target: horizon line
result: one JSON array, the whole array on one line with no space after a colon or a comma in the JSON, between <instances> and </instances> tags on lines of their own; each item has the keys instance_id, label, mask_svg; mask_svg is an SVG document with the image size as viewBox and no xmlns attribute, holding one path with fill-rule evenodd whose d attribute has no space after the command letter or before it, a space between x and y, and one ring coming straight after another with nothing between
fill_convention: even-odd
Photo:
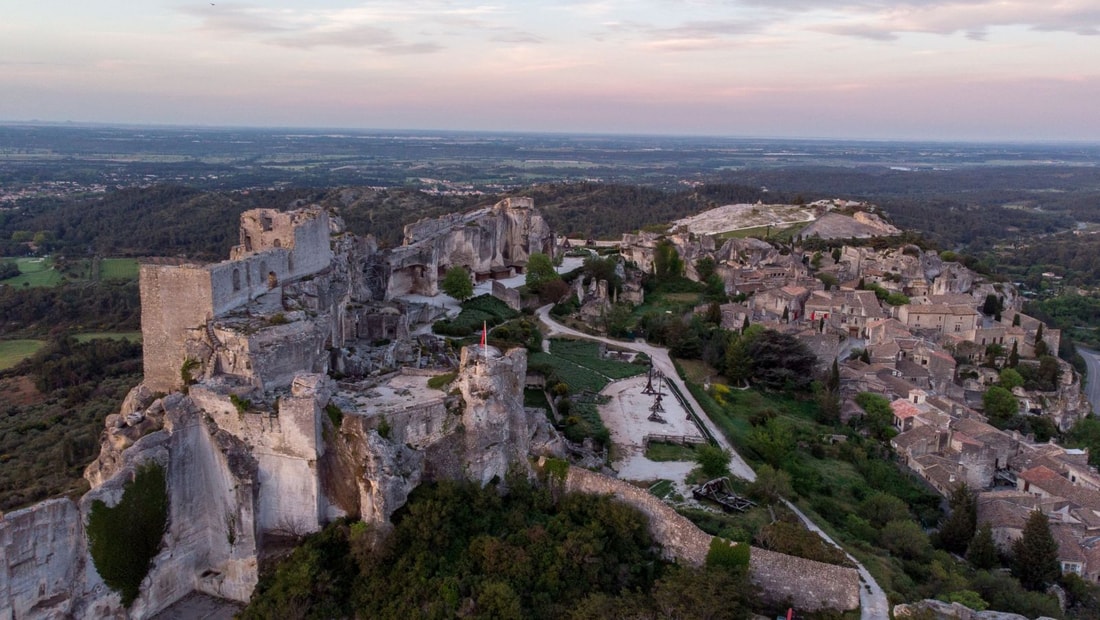
<instances>
[{"instance_id":1,"label":"horizon line","mask_svg":"<svg viewBox=\"0 0 1100 620\"><path fill-rule=\"evenodd\" d=\"M27 126L55 127L181 130L297 132L319 134L336 132L353 134L376 135L388 133L407 134L453 134L478 135L582 137L619 138L746 140L777 142L829 142L986 145L1053 145L1100 146L1100 139L1032 138L977 139L969 138L886 138L807 136L778 136L743 134L609 132L553 130L517 130L418 128L380 128L324 126L204 124L184 123L139 123L104 121L44 120L38 119L22 120L0 119L0 126L9 127Z\"/></svg>"}]
</instances>

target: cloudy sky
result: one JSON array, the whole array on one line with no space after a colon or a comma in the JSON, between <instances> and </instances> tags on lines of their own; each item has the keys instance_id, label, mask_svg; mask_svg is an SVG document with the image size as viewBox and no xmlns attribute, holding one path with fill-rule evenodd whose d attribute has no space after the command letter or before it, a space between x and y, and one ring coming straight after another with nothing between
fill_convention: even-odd
<instances>
[{"instance_id":1,"label":"cloudy sky","mask_svg":"<svg viewBox=\"0 0 1100 620\"><path fill-rule=\"evenodd\" d=\"M948 140L1100 140L1100 0L517 0L481 3L462 0L339 0L246 2L217 0L0 0L0 121L32 120L263 126L438 129Z\"/></svg>"}]
</instances>

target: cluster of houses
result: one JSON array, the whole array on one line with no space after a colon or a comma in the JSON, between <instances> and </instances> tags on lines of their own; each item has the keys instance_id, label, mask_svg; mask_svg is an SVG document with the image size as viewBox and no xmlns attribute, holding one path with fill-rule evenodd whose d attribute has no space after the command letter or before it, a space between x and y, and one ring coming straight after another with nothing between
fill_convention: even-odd
<instances>
[{"instance_id":1,"label":"cluster of houses","mask_svg":"<svg viewBox=\"0 0 1100 620\"><path fill-rule=\"evenodd\" d=\"M743 294L744 302L721 305L722 326L737 330L748 322L792 334L816 352L822 371L839 359L843 417L864 414L853 398L866 391L889 398L897 435L890 441L901 461L945 497L963 482L979 492L979 521L990 523L996 541L1004 547L1019 536L1031 510L1047 513L1059 546L1063 570L1100 582L1100 475L1088 465L1088 454L993 427L981 412L983 392L998 379L998 370L980 364L1007 365L1010 353L1022 365L1037 365L1036 351L1057 352L1061 333L1018 311L1022 303L1012 285L988 282L963 266L912 246L882 250L853 246L811 255L795 249L781 251L761 241L732 239L719 248L702 238L674 234L671 239L689 266L702 255L712 257L730 295ZM1063 431L1091 411L1072 366L1058 359L1061 374L1054 391L1042 392L1013 388L1022 415L1046 416ZM624 239L624 254L645 268L653 242L648 238ZM998 299L998 311L991 317L979 311L990 294Z\"/></svg>"}]
</instances>

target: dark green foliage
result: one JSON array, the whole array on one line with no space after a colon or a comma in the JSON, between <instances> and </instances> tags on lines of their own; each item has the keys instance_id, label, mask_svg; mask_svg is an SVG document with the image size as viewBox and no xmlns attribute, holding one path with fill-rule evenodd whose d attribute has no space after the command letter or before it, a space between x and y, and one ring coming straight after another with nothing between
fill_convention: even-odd
<instances>
[{"instance_id":1,"label":"dark green foliage","mask_svg":"<svg viewBox=\"0 0 1100 620\"><path fill-rule=\"evenodd\" d=\"M548 489L532 486L523 479L510 479L508 496L467 483L440 483L420 486L394 518L394 530L383 538L372 534L361 524L338 523L311 537L271 574L263 578L242 618L298 617L451 618L465 609L480 617L561 618L576 610L585 618L592 609L622 608L629 598L642 609L654 609L652 597L667 597L657 580L665 570L652 546L644 515L610 498L567 494L554 503ZM689 572L686 578L674 569L663 576L674 580L682 596L695 597L692 593L714 580L731 589L722 605L738 613L723 617L744 617L746 580L725 570Z\"/></svg>"},{"instance_id":2,"label":"dark green foliage","mask_svg":"<svg viewBox=\"0 0 1100 620\"><path fill-rule=\"evenodd\" d=\"M959 555L964 554L970 542L974 537L977 523L977 504L975 495L965 483L954 489L949 498L950 514L943 522L940 527L937 538L940 546L950 552Z\"/></svg>"},{"instance_id":3,"label":"dark green foliage","mask_svg":"<svg viewBox=\"0 0 1100 620\"><path fill-rule=\"evenodd\" d=\"M100 435L106 415L116 413L128 390L141 380L141 346L123 340L97 339L81 343L65 337L52 341L18 366L0 374L0 435L0 511L7 511L52 496L71 494L78 495L88 488L82 474L84 468L98 453ZM48 392L26 399L15 396L13 387L20 381L29 382Z\"/></svg>"},{"instance_id":4,"label":"dark green foliage","mask_svg":"<svg viewBox=\"0 0 1100 620\"><path fill-rule=\"evenodd\" d=\"M460 302L464 301L473 295L474 288L470 277L465 268L458 266L453 266L447 270L439 285L441 291L454 298Z\"/></svg>"},{"instance_id":5,"label":"dark green foliage","mask_svg":"<svg viewBox=\"0 0 1100 620\"><path fill-rule=\"evenodd\" d=\"M793 336L772 330L766 330L751 340L747 347L747 354L753 361L752 381L768 389L808 390L812 384L813 370L816 358L803 343Z\"/></svg>"},{"instance_id":6,"label":"dark green foliage","mask_svg":"<svg viewBox=\"0 0 1100 620\"><path fill-rule=\"evenodd\" d=\"M928 538L919 524L909 518L888 521L882 528L879 534L879 542L881 546L897 556L910 560L923 560L930 550L930 546Z\"/></svg>"},{"instance_id":7,"label":"dark green foliage","mask_svg":"<svg viewBox=\"0 0 1100 620\"><path fill-rule=\"evenodd\" d=\"M138 596L141 582L146 576L150 562L160 548L167 522L168 504L164 469L154 463L142 466L136 472L133 480L126 485L122 498L116 506L109 507L99 499L93 502L87 527L89 550L97 571L110 588L120 593L123 604L128 607Z\"/></svg>"},{"instance_id":8,"label":"dark green foliage","mask_svg":"<svg viewBox=\"0 0 1100 620\"><path fill-rule=\"evenodd\" d=\"M1067 595L1067 617L1084 620L1095 620L1100 617L1100 588L1096 584L1090 583L1074 573L1067 573L1061 576L1061 584Z\"/></svg>"},{"instance_id":9,"label":"dark green foliage","mask_svg":"<svg viewBox=\"0 0 1100 620\"><path fill-rule=\"evenodd\" d=\"M662 239L656 246L654 254L654 275L657 282L662 282L675 280L683 276L684 270L684 264L676 248L672 242L666 239Z\"/></svg>"},{"instance_id":10,"label":"dark green foliage","mask_svg":"<svg viewBox=\"0 0 1100 620\"><path fill-rule=\"evenodd\" d=\"M427 387L434 389L443 390L452 383L457 375L455 372L450 372L428 378Z\"/></svg>"},{"instance_id":11,"label":"dark green foliage","mask_svg":"<svg viewBox=\"0 0 1100 620\"><path fill-rule=\"evenodd\" d=\"M325 405L325 411L334 428L340 429L344 415L343 411L339 406L332 402L330 402Z\"/></svg>"},{"instance_id":12,"label":"dark green foliage","mask_svg":"<svg viewBox=\"0 0 1100 620\"><path fill-rule=\"evenodd\" d=\"M881 529L890 521L910 519L910 513L905 502L897 497L884 492L880 492L868 496L859 506L858 512L860 516L868 521L872 526Z\"/></svg>"},{"instance_id":13,"label":"dark green foliage","mask_svg":"<svg viewBox=\"0 0 1100 620\"><path fill-rule=\"evenodd\" d=\"M502 301L488 294L484 294L464 302L460 314L452 320L440 320L433 324L433 330L438 334L456 337L466 337L480 333L484 325L492 327L518 316L519 313L511 309Z\"/></svg>"},{"instance_id":14,"label":"dark green foliage","mask_svg":"<svg viewBox=\"0 0 1100 620\"><path fill-rule=\"evenodd\" d=\"M13 261L0 261L0 280L3 280L19 276L21 273L17 263Z\"/></svg>"},{"instance_id":15,"label":"dark green foliage","mask_svg":"<svg viewBox=\"0 0 1100 620\"><path fill-rule=\"evenodd\" d=\"M992 316L997 314L1003 310L1003 304L1001 298L995 294L991 293L986 296L981 309L982 313L988 316Z\"/></svg>"},{"instance_id":16,"label":"dark green foliage","mask_svg":"<svg viewBox=\"0 0 1100 620\"><path fill-rule=\"evenodd\" d=\"M1032 619L1041 616L1056 618L1063 616L1056 597L1038 592L1029 591L1021 587L1021 583L1011 575L997 571L978 571L971 579L971 589L978 593L982 599L988 602L991 610L1009 610Z\"/></svg>"},{"instance_id":17,"label":"dark green foliage","mask_svg":"<svg viewBox=\"0 0 1100 620\"><path fill-rule=\"evenodd\" d=\"M542 343L542 335L536 320L527 317L523 317L508 322L493 329L488 336L490 344L504 350L519 347L527 348L531 352L541 351Z\"/></svg>"},{"instance_id":18,"label":"dark green foliage","mask_svg":"<svg viewBox=\"0 0 1100 620\"><path fill-rule=\"evenodd\" d=\"M621 290L622 286L622 282L617 273L617 261L612 258L602 258L590 256L584 260L582 271L587 278L598 280L604 280L608 282L608 290L609 294L616 290Z\"/></svg>"},{"instance_id":19,"label":"dark green foliage","mask_svg":"<svg viewBox=\"0 0 1100 620\"><path fill-rule=\"evenodd\" d=\"M992 386L984 393L982 397L984 412L993 424L1003 423L1013 416L1019 413L1020 406L1014 395L1008 390L999 386Z\"/></svg>"},{"instance_id":20,"label":"dark green foliage","mask_svg":"<svg viewBox=\"0 0 1100 620\"><path fill-rule=\"evenodd\" d=\"M750 546L746 544L733 544L729 541L718 537L713 537L705 560L707 568L719 568L740 575L747 572L750 562Z\"/></svg>"},{"instance_id":21,"label":"dark green foliage","mask_svg":"<svg viewBox=\"0 0 1100 620\"><path fill-rule=\"evenodd\" d=\"M542 286L554 280L561 279L556 272L552 261L548 255L536 252L530 255L526 266L525 285L533 292L539 292Z\"/></svg>"},{"instance_id":22,"label":"dark green foliage","mask_svg":"<svg viewBox=\"0 0 1100 620\"><path fill-rule=\"evenodd\" d=\"M801 523L795 523L781 520L766 525L757 532L754 542L761 547L777 552L827 563L846 566L851 565L842 551L828 544L820 536L804 528Z\"/></svg>"},{"instance_id":23,"label":"dark green foliage","mask_svg":"<svg viewBox=\"0 0 1100 620\"><path fill-rule=\"evenodd\" d=\"M790 474L782 470L778 470L767 464L763 464L756 468L756 478L749 486L748 491L750 496L762 502L774 503L792 494Z\"/></svg>"},{"instance_id":24,"label":"dark green foliage","mask_svg":"<svg viewBox=\"0 0 1100 620\"><path fill-rule=\"evenodd\" d=\"M1066 446L1089 449L1089 461L1092 466L1100 465L1100 419L1091 415L1077 421L1067 434L1066 439Z\"/></svg>"},{"instance_id":25,"label":"dark green foliage","mask_svg":"<svg viewBox=\"0 0 1100 620\"><path fill-rule=\"evenodd\" d=\"M729 474L729 466L731 455L729 451L714 445L708 444L697 447L695 453L694 460L699 466L703 474L709 479L718 478Z\"/></svg>"},{"instance_id":26,"label":"dark green foliage","mask_svg":"<svg viewBox=\"0 0 1100 620\"><path fill-rule=\"evenodd\" d=\"M311 536L280 564L275 573L261 579L249 605L238 617L244 619L292 618L328 618L347 617L351 615L350 594L356 567L348 540L366 536L363 525L340 521Z\"/></svg>"},{"instance_id":27,"label":"dark green foliage","mask_svg":"<svg viewBox=\"0 0 1100 620\"><path fill-rule=\"evenodd\" d=\"M137 281L119 282L108 282L67 284L54 287L15 288L8 286L0 287L0 316L5 318L0 324L0 335L40 335L78 328L84 330L125 331L138 329L140 321L140 304Z\"/></svg>"},{"instance_id":28,"label":"dark green foliage","mask_svg":"<svg viewBox=\"0 0 1100 620\"><path fill-rule=\"evenodd\" d=\"M1037 509L1031 513L1026 523L1021 537L1014 542L1012 549L1013 556L1011 566L1013 575L1020 580L1021 585L1029 590L1040 591L1055 581L1060 574L1060 566L1058 560L1058 546L1051 533L1047 516Z\"/></svg>"},{"instance_id":29,"label":"dark green foliage","mask_svg":"<svg viewBox=\"0 0 1100 620\"><path fill-rule=\"evenodd\" d=\"M970 542L966 554L966 559L975 569L988 570L996 567L999 563L998 552L992 536L992 528L988 522L983 522Z\"/></svg>"}]
</instances>

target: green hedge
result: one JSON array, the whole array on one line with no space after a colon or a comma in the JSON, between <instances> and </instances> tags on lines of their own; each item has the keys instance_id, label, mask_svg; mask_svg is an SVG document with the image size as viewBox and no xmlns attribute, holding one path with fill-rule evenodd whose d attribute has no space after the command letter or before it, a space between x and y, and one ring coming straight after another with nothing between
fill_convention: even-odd
<instances>
[{"instance_id":1,"label":"green hedge","mask_svg":"<svg viewBox=\"0 0 1100 620\"><path fill-rule=\"evenodd\" d=\"M150 562L160 549L161 541L167 525L168 501L164 469L156 463L150 463L138 469L133 480L126 485L122 498L116 506L110 507L98 499L93 502L87 528L90 553L97 571L110 588L120 593L123 604L128 608L140 593L140 584L148 572Z\"/></svg>"}]
</instances>

